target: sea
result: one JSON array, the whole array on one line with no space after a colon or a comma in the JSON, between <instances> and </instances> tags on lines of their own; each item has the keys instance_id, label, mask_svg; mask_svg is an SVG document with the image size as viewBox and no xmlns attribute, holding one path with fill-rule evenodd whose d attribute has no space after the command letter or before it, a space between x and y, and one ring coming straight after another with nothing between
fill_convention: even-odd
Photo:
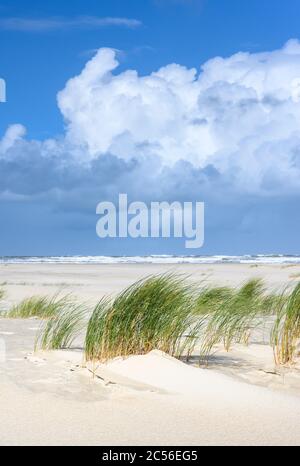
<instances>
[{"instance_id":1,"label":"sea","mask_svg":"<svg viewBox=\"0 0 300 466\"><path fill-rule=\"evenodd\" d=\"M269 255L193 255L189 256L185 255L159 255L137 256L4 256L0 257L0 264L15 264L38 263L61 264L146 264L150 263L157 264L224 264L228 263L253 264L300 264L300 255L281 255L271 254Z\"/></svg>"}]
</instances>

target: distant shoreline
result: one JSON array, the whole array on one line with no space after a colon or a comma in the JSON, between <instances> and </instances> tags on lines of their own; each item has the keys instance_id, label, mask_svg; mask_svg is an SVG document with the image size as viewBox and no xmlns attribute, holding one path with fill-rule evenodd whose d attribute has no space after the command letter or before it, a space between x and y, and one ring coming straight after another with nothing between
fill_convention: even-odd
<instances>
[{"instance_id":1,"label":"distant shoreline","mask_svg":"<svg viewBox=\"0 0 300 466\"><path fill-rule=\"evenodd\" d=\"M158 255L136 256L0 256L0 264L22 264L33 263L78 264L140 264L205 264L259 264L300 264L300 255L274 255L238 255L234 256L226 255L197 255L192 256L176 255Z\"/></svg>"}]
</instances>

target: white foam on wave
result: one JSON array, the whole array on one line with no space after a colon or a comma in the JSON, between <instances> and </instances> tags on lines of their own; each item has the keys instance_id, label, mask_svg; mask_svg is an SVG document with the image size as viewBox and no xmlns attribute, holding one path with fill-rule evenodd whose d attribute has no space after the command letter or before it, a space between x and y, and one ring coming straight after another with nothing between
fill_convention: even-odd
<instances>
[{"instance_id":1,"label":"white foam on wave","mask_svg":"<svg viewBox=\"0 0 300 466\"><path fill-rule=\"evenodd\" d=\"M179 264L183 263L192 264L209 264L230 263L253 264L300 264L300 256L284 255L247 255L235 256L223 255L201 256L186 256L164 255L150 255L148 256L58 256L28 257L4 257L0 258L0 264L12 264L35 263L64 264L145 264L149 263L158 264Z\"/></svg>"}]
</instances>

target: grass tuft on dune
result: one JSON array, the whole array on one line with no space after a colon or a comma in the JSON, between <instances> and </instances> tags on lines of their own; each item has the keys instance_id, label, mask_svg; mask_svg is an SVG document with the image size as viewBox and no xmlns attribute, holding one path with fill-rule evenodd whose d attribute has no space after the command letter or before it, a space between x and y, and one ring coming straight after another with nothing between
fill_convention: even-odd
<instances>
[{"instance_id":1,"label":"grass tuft on dune","mask_svg":"<svg viewBox=\"0 0 300 466\"><path fill-rule=\"evenodd\" d=\"M227 351L236 343L248 344L252 331L260 326L264 326L266 320L276 318L269 342L273 345L276 364L284 364L293 362L297 354L300 337L300 283L289 293L285 292L280 295L268 294L261 280L251 279L239 288L204 286L202 282L200 286L192 285L183 277L170 274L147 277L135 283L113 298L102 298L91 313L87 305L76 303L70 296L58 297L33 297L25 300L10 310L6 316L13 318L24 318L37 317L45 320L36 339L36 349L54 349L69 348L80 334L84 337L85 360L90 361L104 361L120 356L141 355L156 349L175 357L189 357L199 347L199 360L207 362L216 345L222 343Z\"/></svg>"},{"instance_id":2,"label":"grass tuft on dune","mask_svg":"<svg viewBox=\"0 0 300 466\"><path fill-rule=\"evenodd\" d=\"M300 284L299 282L289 294L283 293L277 303L277 317L272 332L272 341L275 359L277 364L290 364L296 361L295 360L296 356L299 356L300 330Z\"/></svg>"},{"instance_id":3,"label":"grass tuft on dune","mask_svg":"<svg viewBox=\"0 0 300 466\"><path fill-rule=\"evenodd\" d=\"M59 311L52 315L41 327L36 339L35 346L35 350L39 349L46 350L53 350L70 348L75 340L80 334L82 332L84 332L87 324L87 315L88 309L84 304L80 304L73 302L68 298L60 305Z\"/></svg>"},{"instance_id":4,"label":"grass tuft on dune","mask_svg":"<svg viewBox=\"0 0 300 466\"><path fill-rule=\"evenodd\" d=\"M199 289L179 277L166 275L147 278L133 285L122 293L112 302L106 299L100 301L94 310L88 325L85 347L87 360L105 360L120 356L126 356L136 354L144 354L154 349L158 349L176 357L189 357L199 342L201 347L201 359L207 359L216 344L222 342L227 350L235 343L248 343L251 331L262 322L263 318L272 314L274 297L266 294L262 281L258 280L250 280L240 288L236 290L226 287L203 287Z\"/></svg>"},{"instance_id":5,"label":"grass tuft on dune","mask_svg":"<svg viewBox=\"0 0 300 466\"><path fill-rule=\"evenodd\" d=\"M150 277L136 283L119 294L113 301L101 300L95 308L88 324L85 346L86 360L98 360L102 361L119 356L126 356L136 354L144 354L154 349L163 351L173 356L180 356L187 344L183 337L188 331L194 318L193 311L195 304L195 298L192 286L187 284L181 276L163 275Z\"/></svg>"},{"instance_id":6,"label":"grass tuft on dune","mask_svg":"<svg viewBox=\"0 0 300 466\"><path fill-rule=\"evenodd\" d=\"M247 282L240 288L236 290L229 290L218 299L211 313L208 312L207 319L207 325L205 331L201 348L201 353L202 357L207 359L215 345L223 342L225 350L229 351L233 343L242 343L247 344L252 330L262 323L263 318L272 314L274 299L272 296L266 294L262 280L256 279L252 279Z\"/></svg>"},{"instance_id":7,"label":"grass tuft on dune","mask_svg":"<svg viewBox=\"0 0 300 466\"><path fill-rule=\"evenodd\" d=\"M5 295L5 293L4 289L0 288L0 300L2 300Z\"/></svg>"},{"instance_id":8,"label":"grass tuft on dune","mask_svg":"<svg viewBox=\"0 0 300 466\"><path fill-rule=\"evenodd\" d=\"M48 319L57 314L60 310L64 308L66 304L70 301L70 297L68 296L59 297L57 294L53 297L47 297L35 296L25 299L18 304L14 306L4 315L8 318L13 318L26 319L35 317L42 319Z\"/></svg>"}]
</instances>

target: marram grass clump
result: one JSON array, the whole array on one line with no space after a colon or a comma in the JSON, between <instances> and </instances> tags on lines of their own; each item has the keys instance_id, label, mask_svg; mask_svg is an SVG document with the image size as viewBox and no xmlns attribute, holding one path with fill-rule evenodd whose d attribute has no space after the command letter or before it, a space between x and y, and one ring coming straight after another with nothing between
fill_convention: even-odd
<instances>
[{"instance_id":1,"label":"marram grass clump","mask_svg":"<svg viewBox=\"0 0 300 466\"><path fill-rule=\"evenodd\" d=\"M86 335L85 348L86 360L95 360L104 361L119 356L125 356L137 354L144 354L154 349L158 349L174 356L180 356L185 348L195 342L187 343L186 334L189 330L194 318L195 297L192 286L187 284L183 278L170 275L149 277L136 283L121 293L112 301L105 299L100 301L95 308L89 321Z\"/></svg>"},{"instance_id":2,"label":"marram grass clump","mask_svg":"<svg viewBox=\"0 0 300 466\"><path fill-rule=\"evenodd\" d=\"M70 348L74 342L74 341L80 334L84 332L87 325L87 318L88 308L83 304L79 304L68 299L64 303L60 308L58 312L51 316L42 326L37 336L35 344L35 350L39 349L46 350L53 350Z\"/></svg>"},{"instance_id":3,"label":"marram grass clump","mask_svg":"<svg viewBox=\"0 0 300 466\"><path fill-rule=\"evenodd\" d=\"M262 323L266 316L272 314L274 301L274 297L266 294L262 280L252 279L247 282L240 288L236 290L228 290L216 304L211 314L208 315L206 327L201 348L201 354L203 358L208 358L214 346L219 343L223 343L225 348L228 352L233 343L242 343L247 344L252 330Z\"/></svg>"},{"instance_id":4,"label":"marram grass clump","mask_svg":"<svg viewBox=\"0 0 300 466\"><path fill-rule=\"evenodd\" d=\"M299 356L300 351L299 347L300 339L300 284L299 282L290 293L283 293L277 303L277 317L272 332L272 341L275 359L277 364L290 364L294 363L297 356Z\"/></svg>"},{"instance_id":5,"label":"marram grass clump","mask_svg":"<svg viewBox=\"0 0 300 466\"><path fill-rule=\"evenodd\" d=\"M234 290L228 287L218 287L208 286L201 289L197 298L196 303L195 311L197 315L206 315L204 314L210 315L217 309L227 300L233 296Z\"/></svg>"},{"instance_id":6,"label":"marram grass clump","mask_svg":"<svg viewBox=\"0 0 300 466\"><path fill-rule=\"evenodd\" d=\"M252 330L262 323L273 311L275 300L274 296L266 294L262 280L250 280L237 290L226 287L206 287L198 288L173 275L165 275L151 277L136 283L120 294L112 301L105 299L101 300L94 310L88 324L85 345L86 359L103 361L115 357L146 353L154 349L158 349L176 357L189 358L196 346L200 344L200 359L207 359L216 344L223 343L227 351L235 343L248 343Z\"/></svg>"},{"instance_id":7,"label":"marram grass clump","mask_svg":"<svg viewBox=\"0 0 300 466\"><path fill-rule=\"evenodd\" d=\"M45 320L36 339L36 349L51 350L71 347L79 335L83 338L86 361L105 361L114 357L145 354L154 349L158 349L175 357L189 358L196 348L201 360L207 361L216 345L222 343L228 352L234 343L248 343L252 331L267 321L270 317L277 316L272 335L272 339L277 363L285 363L293 360L300 335L300 283L290 295L277 296L266 293L263 282L256 279L250 280L238 288L204 286L202 282L199 286L193 285L181 276L167 275L152 276L137 282L113 298L102 298L91 313L88 306L76 302L70 296L49 298L34 297L24 301L10 311L8 316L21 318L38 317Z\"/></svg>"},{"instance_id":8,"label":"marram grass clump","mask_svg":"<svg viewBox=\"0 0 300 466\"><path fill-rule=\"evenodd\" d=\"M25 299L18 304L14 306L4 315L8 318L25 319L36 317L42 319L48 319L55 315L67 304L69 300L68 296L59 297L57 295L51 298L47 297L35 296Z\"/></svg>"}]
</instances>

